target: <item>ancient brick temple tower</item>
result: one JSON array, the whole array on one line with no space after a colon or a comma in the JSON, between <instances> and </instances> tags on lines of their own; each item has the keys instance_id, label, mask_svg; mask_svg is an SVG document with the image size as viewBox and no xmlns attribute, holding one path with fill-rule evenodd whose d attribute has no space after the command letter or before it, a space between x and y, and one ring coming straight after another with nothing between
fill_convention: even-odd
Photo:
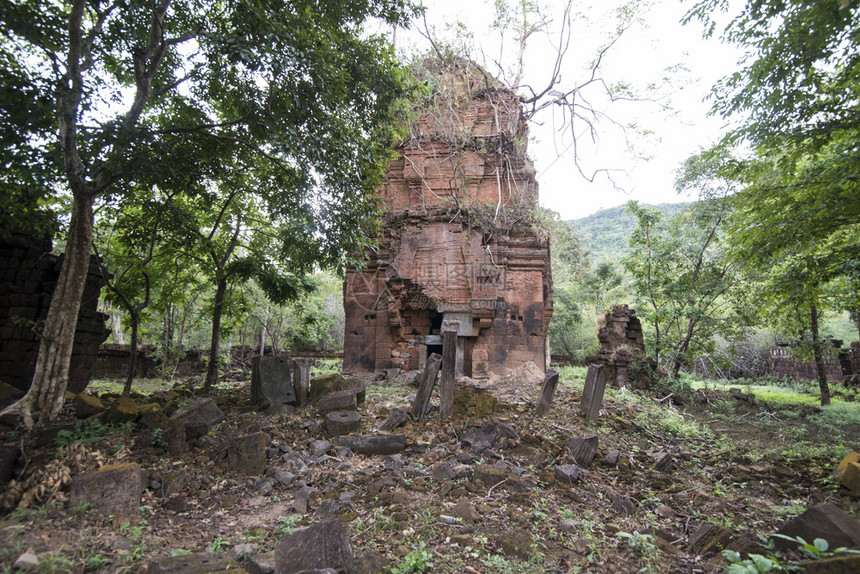
<instances>
[{"instance_id":1,"label":"ancient brick temple tower","mask_svg":"<svg viewBox=\"0 0 860 574\"><path fill-rule=\"evenodd\" d=\"M547 354L546 335L552 312L552 283L547 233L532 222L538 191L533 165L526 155L527 126L518 98L469 61L458 59L449 62L427 61L424 79L433 91L410 126L411 137L400 146L398 158L390 163L380 196L387 210L378 251L368 253L365 269L348 271L344 287L345 325L344 369L355 371L370 371L393 368L418 370L430 352L441 352L441 332L446 326L457 327L457 373L482 380L531 363L544 369Z\"/></svg>"}]
</instances>

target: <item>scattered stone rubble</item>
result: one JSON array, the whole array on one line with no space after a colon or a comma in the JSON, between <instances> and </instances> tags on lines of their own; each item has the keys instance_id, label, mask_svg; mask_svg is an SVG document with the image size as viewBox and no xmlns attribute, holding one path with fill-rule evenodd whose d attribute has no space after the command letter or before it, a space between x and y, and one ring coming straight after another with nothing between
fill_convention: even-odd
<instances>
[{"instance_id":1,"label":"scattered stone rubble","mask_svg":"<svg viewBox=\"0 0 860 574\"><path fill-rule=\"evenodd\" d=\"M651 436L645 441L633 422L637 407L609 399L603 403L597 423L587 423L579 394L560 383L552 407L540 418L535 413L539 389L533 386L530 403L513 403L497 398L488 414L477 415L479 402L470 397L453 418L442 424L434 404L422 424L408 415L407 387L393 394L390 381L368 386L338 375L311 379L310 388L317 400L274 416L249 409L246 394L192 399L181 391L162 392L152 403L139 405L135 427L149 464L136 460L86 459L86 466L71 467L71 494L70 509L92 504L94 515L130 521L140 508L161 544L152 546L140 572L386 572L425 539L439 568L465 559L468 547L523 563L536 560L535 535L541 536L542 572L567 572L579 566L595 572L638 571L642 557L617 546L610 565L595 560L595 550L622 530L651 535L669 571L716 571L725 564L719 553L724 549L756 553L755 536L732 525L709 522L726 512L767 522L773 528L754 527L765 535L780 528L790 537L829 537L849 547L860 547L860 523L834 505L811 505L805 514L790 522L760 506L764 491L777 489L781 498L821 497L813 479L780 464L742 458L730 461L713 454L707 438L679 441ZM355 410L324 413L317 407L326 395L350 390L354 391ZM327 431L327 414L349 411L361 417L357 430L343 435ZM714 495L714 484L722 481L751 484L741 497L725 500ZM117 548L128 543L112 539L104 551L117 558ZM169 428L182 438L182 448L171 448ZM461 380L460 387L485 396L491 394ZM219 539L229 543L219 552L206 552ZM854 453L839 468L852 468L859 458ZM850 557L840 556L839 567L853 567ZM282 527L288 517L295 517L295 530ZM176 549L191 551L189 556L168 556ZM35 559L23 553L15 557L24 564ZM32 553L37 561L46 550L36 547Z\"/></svg>"}]
</instances>

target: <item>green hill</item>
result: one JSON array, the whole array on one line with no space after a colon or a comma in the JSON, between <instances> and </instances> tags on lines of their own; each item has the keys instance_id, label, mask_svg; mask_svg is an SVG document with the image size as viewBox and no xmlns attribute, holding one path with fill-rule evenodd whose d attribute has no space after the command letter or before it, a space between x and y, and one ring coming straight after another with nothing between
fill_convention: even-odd
<instances>
[{"instance_id":1,"label":"green hill","mask_svg":"<svg viewBox=\"0 0 860 574\"><path fill-rule=\"evenodd\" d=\"M595 262L603 259L618 260L625 254L628 248L628 238L636 226L636 220L633 215L625 213L625 206L618 206L599 211L586 217L565 222L573 226L575 234L591 249L591 261ZM647 206L658 209L668 216L674 215L686 209L689 203L666 203Z\"/></svg>"}]
</instances>

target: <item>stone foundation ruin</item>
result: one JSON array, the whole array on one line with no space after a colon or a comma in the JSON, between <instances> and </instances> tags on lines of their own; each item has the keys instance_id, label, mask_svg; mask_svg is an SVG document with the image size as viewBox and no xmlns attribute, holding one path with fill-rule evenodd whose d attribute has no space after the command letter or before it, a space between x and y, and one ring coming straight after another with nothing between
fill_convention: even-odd
<instances>
[{"instance_id":1,"label":"stone foundation ruin","mask_svg":"<svg viewBox=\"0 0 860 574\"><path fill-rule=\"evenodd\" d=\"M483 380L533 362L543 371L547 356L546 332L552 313L552 286L548 235L530 220L539 194L533 165L526 155L527 125L517 96L470 62L459 59L445 63L426 61L426 74L435 90L410 126L411 137L400 146L398 158L391 162L379 193L386 210L378 251L366 253L366 268L348 270L344 288L345 323L344 369L352 371L372 371L396 368L406 371L418 369L432 352L441 353L443 329L457 330L456 374Z\"/></svg>"}]
</instances>

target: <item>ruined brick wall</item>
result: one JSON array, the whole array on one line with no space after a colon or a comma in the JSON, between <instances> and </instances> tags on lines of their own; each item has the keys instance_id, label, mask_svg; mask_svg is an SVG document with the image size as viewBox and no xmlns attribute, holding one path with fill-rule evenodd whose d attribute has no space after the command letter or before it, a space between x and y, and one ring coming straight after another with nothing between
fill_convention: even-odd
<instances>
[{"instance_id":1,"label":"ruined brick wall","mask_svg":"<svg viewBox=\"0 0 860 574\"><path fill-rule=\"evenodd\" d=\"M599 346L597 361L605 365L609 382L615 386L623 386L628 384L636 375L630 372L640 363L644 364L646 357L642 328L639 320L635 315L635 310L630 308L626 305L616 305L607 311L600 321L598 334Z\"/></svg>"},{"instance_id":2,"label":"ruined brick wall","mask_svg":"<svg viewBox=\"0 0 860 574\"><path fill-rule=\"evenodd\" d=\"M771 355L768 366L769 374L791 378L798 380L816 380L818 376L818 370L813 358L798 358L791 345L780 345L771 349ZM841 383L844 379L844 366L840 364L839 357L840 340L836 346L825 344L822 348L827 380Z\"/></svg>"},{"instance_id":3,"label":"ruined brick wall","mask_svg":"<svg viewBox=\"0 0 860 574\"><path fill-rule=\"evenodd\" d=\"M13 233L7 238L0 240L0 323L0 380L25 391L32 381L39 345L38 330L44 323L60 270L61 258L51 254L51 242ZM78 321L70 369L68 389L78 393L86 387L95 364L99 346L109 335L104 325L107 316L97 311L98 300L103 281L96 265L93 261L87 280Z\"/></svg>"},{"instance_id":4,"label":"ruined brick wall","mask_svg":"<svg viewBox=\"0 0 860 574\"><path fill-rule=\"evenodd\" d=\"M537 191L534 167L525 154L526 126L516 95L503 89L468 62L458 60L433 69L438 88L412 127L411 136L399 150L399 157L391 162L379 196L388 210L379 249L369 254L364 270L348 270L344 288L345 320L344 365L347 370L419 369L429 352L441 352L441 333L445 324L458 326L458 372L474 378L489 378L532 361L543 369L546 359L546 333L552 313L552 286L548 237L530 222L528 211L536 205Z\"/></svg>"}]
</instances>

